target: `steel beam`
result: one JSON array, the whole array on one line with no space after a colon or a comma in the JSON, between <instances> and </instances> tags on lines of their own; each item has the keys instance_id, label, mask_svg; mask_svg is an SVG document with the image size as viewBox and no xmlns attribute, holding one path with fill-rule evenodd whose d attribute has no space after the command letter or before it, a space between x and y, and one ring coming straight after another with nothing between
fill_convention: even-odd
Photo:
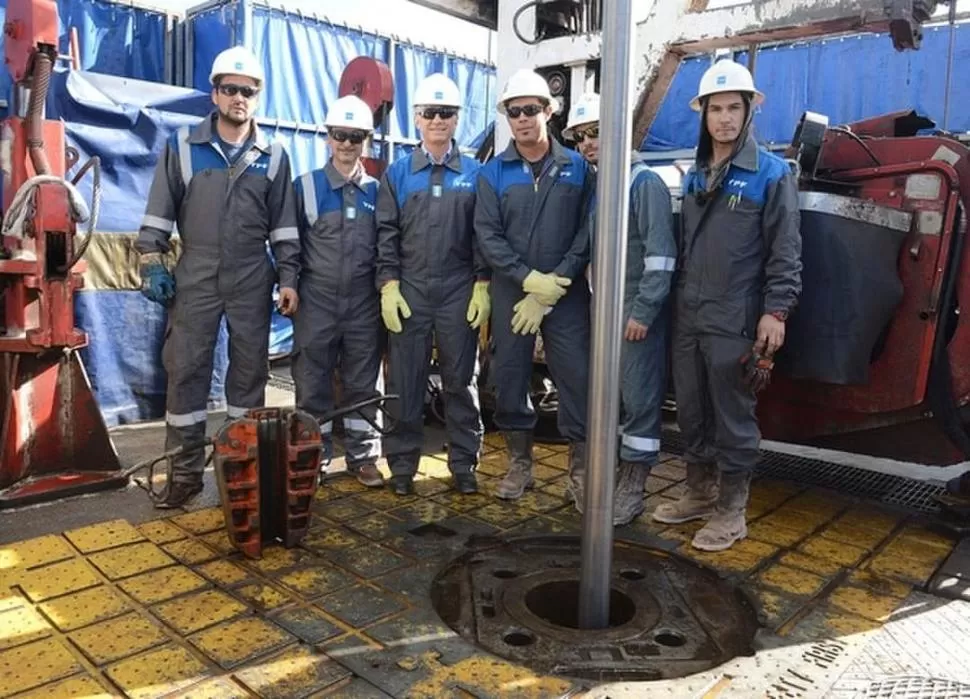
<instances>
[{"instance_id":1,"label":"steel beam","mask_svg":"<svg viewBox=\"0 0 970 699\"><path fill-rule=\"evenodd\" d=\"M498 15L498 0L409 0L415 4L439 11L454 17L465 20L492 30L497 29Z\"/></svg>"},{"instance_id":2,"label":"steel beam","mask_svg":"<svg viewBox=\"0 0 970 699\"><path fill-rule=\"evenodd\" d=\"M653 13L637 27L637 52L641 57L636 78L637 99L634 143L640 144L653 121L679 65L684 55L708 52L723 48L738 48L758 44L854 32L891 32L896 49L919 47L919 24L929 19L938 4L933 0L758 0L707 11L705 0L688 0L688 11L693 15L670 25L670 13L678 9L655 5Z\"/></svg>"}]
</instances>

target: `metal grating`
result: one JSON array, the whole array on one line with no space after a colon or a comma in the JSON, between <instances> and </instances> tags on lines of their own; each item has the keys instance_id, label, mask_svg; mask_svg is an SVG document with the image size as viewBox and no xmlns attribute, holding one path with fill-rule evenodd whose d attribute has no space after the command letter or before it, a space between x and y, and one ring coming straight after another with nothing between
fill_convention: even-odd
<instances>
[{"instance_id":1,"label":"metal grating","mask_svg":"<svg viewBox=\"0 0 970 699\"><path fill-rule=\"evenodd\" d=\"M941 509L934 498L945 493L945 488L921 481L818 460L766 451L762 451L757 473L761 476L789 480L803 484L835 490L860 498L928 513L937 513ZM683 455L684 447L680 432L668 429L663 432L663 451Z\"/></svg>"},{"instance_id":2,"label":"metal grating","mask_svg":"<svg viewBox=\"0 0 970 699\"><path fill-rule=\"evenodd\" d=\"M865 699L970 699L970 684L943 679L920 677L896 677L873 682L868 688L864 695Z\"/></svg>"}]
</instances>

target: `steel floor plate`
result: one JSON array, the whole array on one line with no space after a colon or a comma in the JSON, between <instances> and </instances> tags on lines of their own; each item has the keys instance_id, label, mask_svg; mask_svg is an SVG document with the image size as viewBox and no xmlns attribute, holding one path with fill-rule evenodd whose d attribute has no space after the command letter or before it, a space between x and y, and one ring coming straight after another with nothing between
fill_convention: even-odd
<instances>
[{"instance_id":1,"label":"steel floor plate","mask_svg":"<svg viewBox=\"0 0 970 699\"><path fill-rule=\"evenodd\" d=\"M329 479L318 491L311 530L298 549L268 548L262 560L248 561L227 547L219 508L210 508L138 524L119 519L0 546L0 697L120 696L415 697L586 697L683 696L854 697L965 696L969 664L957 649L970 647L970 604L924 594L956 543L926 527L930 520L917 509L868 502L861 491L827 491L763 474L752 487L748 538L719 555L697 552L689 544L697 523L671 527L654 523L645 515L616 536L679 552L742 585L757 604L763 625L755 657L737 659L708 672L668 682L604 689L563 678L544 676L486 653L458 637L431 609L431 582L445 564L461 554L469 537L576 533L581 520L564 499L565 447L536 445L537 489L515 504L493 497L506 460L499 438L489 434L480 475L481 495L460 498L450 488L444 452L431 452L422 460L417 496L399 499L385 490L367 489L345 475ZM646 511L683 491L684 464L666 453L647 484ZM949 573L964 571L953 556Z\"/></svg>"}]
</instances>

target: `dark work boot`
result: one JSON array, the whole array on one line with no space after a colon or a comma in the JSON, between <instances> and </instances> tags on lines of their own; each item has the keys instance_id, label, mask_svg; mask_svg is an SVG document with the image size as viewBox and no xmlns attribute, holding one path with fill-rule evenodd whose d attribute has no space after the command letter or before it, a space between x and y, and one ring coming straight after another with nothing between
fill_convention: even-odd
<instances>
[{"instance_id":1,"label":"dark work boot","mask_svg":"<svg viewBox=\"0 0 970 699\"><path fill-rule=\"evenodd\" d=\"M715 512L705 526L696 533L692 541L692 547L705 551L721 551L730 548L735 542L745 538L747 534L745 516L749 493L751 474L747 472L739 473L721 473L720 491Z\"/></svg>"},{"instance_id":2,"label":"dark work boot","mask_svg":"<svg viewBox=\"0 0 970 699\"><path fill-rule=\"evenodd\" d=\"M189 426L180 426L166 425L166 436L165 451L169 452L178 448L198 446L175 456L170 458L170 468L164 496L154 504L157 509L171 509L184 506L203 490L203 475L205 463L205 448L203 444L205 438L206 422L200 422Z\"/></svg>"},{"instance_id":3,"label":"dark work boot","mask_svg":"<svg viewBox=\"0 0 970 699\"><path fill-rule=\"evenodd\" d=\"M410 495L414 493L413 477L409 475L392 475L389 482L390 489L396 494L402 496Z\"/></svg>"},{"instance_id":4,"label":"dark work boot","mask_svg":"<svg viewBox=\"0 0 970 699\"><path fill-rule=\"evenodd\" d=\"M660 504L653 513L653 519L658 522L669 524L679 524L708 517L714 514L717 502L719 469L715 463L687 463L687 493L676 502Z\"/></svg>"},{"instance_id":5,"label":"dark work boot","mask_svg":"<svg viewBox=\"0 0 970 699\"><path fill-rule=\"evenodd\" d=\"M534 485L534 480L532 476L532 459L533 436L532 431L508 431L503 433L506 442L510 464L508 472L497 488L496 495L501 499L514 500L520 498L526 490Z\"/></svg>"},{"instance_id":6,"label":"dark work boot","mask_svg":"<svg viewBox=\"0 0 970 699\"><path fill-rule=\"evenodd\" d=\"M586 442L571 442L569 450L569 464L567 492L573 501L577 512L583 514L586 467Z\"/></svg>"},{"instance_id":7,"label":"dark work boot","mask_svg":"<svg viewBox=\"0 0 970 699\"><path fill-rule=\"evenodd\" d=\"M453 478L454 482L455 488L459 493L468 495L478 493L477 478L473 472L462 473L454 474Z\"/></svg>"}]
</instances>

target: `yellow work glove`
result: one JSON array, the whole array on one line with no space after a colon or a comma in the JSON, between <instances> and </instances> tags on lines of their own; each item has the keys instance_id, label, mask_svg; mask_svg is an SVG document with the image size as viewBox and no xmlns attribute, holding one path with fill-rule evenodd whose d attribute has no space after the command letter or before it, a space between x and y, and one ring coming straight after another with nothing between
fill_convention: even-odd
<instances>
[{"instance_id":1,"label":"yellow work glove","mask_svg":"<svg viewBox=\"0 0 970 699\"><path fill-rule=\"evenodd\" d=\"M570 279L550 273L547 274L532 270L523 282L523 290L528 294L533 294L538 302L547 306L552 306L567 293L567 288L571 283Z\"/></svg>"},{"instance_id":2,"label":"yellow work glove","mask_svg":"<svg viewBox=\"0 0 970 699\"><path fill-rule=\"evenodd\" d=\"M490 308L489 281L478 281L474 284L471 298L468 307L466 315L466 319L469 323L471 328L477 329L489 318Z\"/></svg>"},{"instance_id":3,"label":"yellow work glove","mask_svg":"<svg viewBox=\"0 0 970 699\"><path fill-rule=\"evenodd\" d=\"M529 294L512 308L515 312L512 319L512 328L514 333L522 335L535 334L539 331L543 318L551 309L548 305L542 304L535 295Z\"/></svg>"},{"instance_id":4,"label":"yellow work glove","mask_svg":"<svg viewBox=\"0 0 970 699\"><path fill-rule=\"evenodd\" d=\"M400 316L408 319L411 315L411 310L400 292L400 282L395 279L384 284L381 289L381 310L383 321L388 330L394 333L399 333L403 330Z\"/></svg>"}]
</instances>

